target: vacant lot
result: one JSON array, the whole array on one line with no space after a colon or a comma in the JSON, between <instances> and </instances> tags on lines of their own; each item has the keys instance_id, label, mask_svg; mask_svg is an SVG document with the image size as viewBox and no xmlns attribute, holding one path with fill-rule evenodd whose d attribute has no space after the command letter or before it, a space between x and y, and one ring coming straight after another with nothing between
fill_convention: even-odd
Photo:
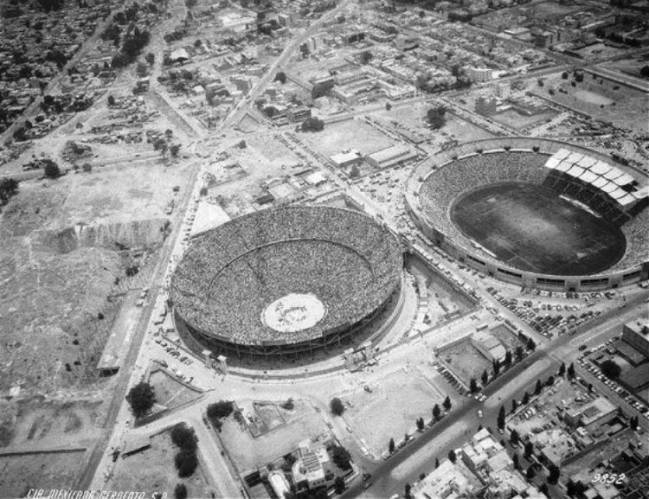
<instances>
[{"instance_id":1,"label":"vacant lot","mask_svg":"<svg viewBox=\"0 0 649 499\"><path fill-rule=\"evenodd\" d=\"M150 377L149 382L154 388L157 403L171 409L178 407L199 397L201 393L187 387L173 378L163 369L158 369L153 371Z\"/></svg>"},{"instance_id":2,"label":"vacant lot","mask_svg":"<svg viewBox=\"0 0 649 499\"><path fill-rule=\"evenodd\" d=\"M350 394L345 394L341 398L348 407L343 416L355 435L360 438L375 456L379 456L388 449L389 438L394 438L396 442L402 440L405 433L416 427L416 420L422 416L427 423L432 417L432 408L436 403L441 405L447 394L430 384L417 369L403 368L368 386L372 391L368 392L361 388Z\"/></svg>"},{"instance_id":3,"label":"vacant lot","mask_svg":"<svg viewBox=\"0 0 649 499\"><path fill-rule=\"evenodd\" d=\"M0 401L0 412L3 416L0 420L0 447L21 448L33 448L56 447L65 444L84 446L91 442L98 434L103 417L103 413L100 408L102 401L98 400L61 402L47 401L40 397L35 397L29 400L24 400L17 403Z\"/></svg>"},{"instance_id":4,"label":"vacant lot","mask_svg":"<svg viewBox=\"0 0 649 499\"><path fill-rule=\"evenodd\" d=\"M490 371L492 366L491 362L485 357L473 346L468 338L459 343L443 349L438 353L438 357L449 366L456 375L468 386L472 378L479 382L481 376L485 370Z\"/></svg>"},{"instance_id":5,"label":"vacant lot","mask_svg":"<svg viewBox=\"0 0 649 499\"><path fill-rule=\"evenodd\" d=\"M180 479L174 464L174 458L179 449L171 442L170 435L166 432L155 436L151 440L151 447L141 452L125 457L120 457L117 461L111 478L105 488L109 490L120 491L137 491L146 492L147 497L152 497L153 492L161 492L167 497L173 497L176 483L184 483L187 488L189 497L210 497L211 490L200 464L190 478Z\"/></svg>"},{"instance_id":6,"label":"vacant lot","mask_svg":"<svg viewBox=\"0 0 649 499\"><path fill-rule=\"evenodd\" d=\"M240 473L256 469L267 464L288 453L294 451L302 440L311 438L329 432L321 416L311 405L299 400L294 402L295 406L291 412L280 409L286 422L256 438L253 437L246 427L243 427L231 417L226 419L222 429L221 438L228 452ZM248 416L257 417L257 413L245 409L246 404L240 404L244 409L244 417L248 420Z\"/></svg>"},{"instance_id":7,"label":"vacant lot","mask_svg":"<svg viewBox=\"0 0 649 499\"><path fill-rule=\"evenodd\" d=\"M83 469L85 462L84 452L63 452L52 454L32 454L13 456L0 456L0 497L7 498L25 497L28 490L32 488L39 489L73 489L79 474Z\"/></svg>"},{"instance_id":8,"label":"vacant lot","mask_svg":"<svg viewBox=\"0 0 649 499\"><path fill-rule=\"evenodd\" d=\"M325 125L325 129L319 132L300 133L297 135L311 146L315 150L320 152L329 158L332 155L340 153L344 150L355 149L364 155L369 154L393 145L393 140L360 119L353 119Z\"/></svg>"}]
</instances>

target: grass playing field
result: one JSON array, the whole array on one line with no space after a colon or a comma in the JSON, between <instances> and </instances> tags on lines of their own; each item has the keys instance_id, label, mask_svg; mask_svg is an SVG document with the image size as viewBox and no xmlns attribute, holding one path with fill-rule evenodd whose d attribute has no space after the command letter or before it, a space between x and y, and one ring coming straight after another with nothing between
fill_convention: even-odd
<instances>
[{"instance_id":1,"label":"grass playing field","mask_svg":"<svg viewBox=\"0 0 649 499\"><path fill-rule=\"evenodd\" d=\"M521 270L560 275L587 275L603 271L617 262L624 254L626 243L625 238L619 227L616 227L560 197L554 192L541 186L523 183L508 183L488 186L475 190L457 201L451 209L451 218L464 234L492 252L502 261Z\"/></svg>"}]
</instances>

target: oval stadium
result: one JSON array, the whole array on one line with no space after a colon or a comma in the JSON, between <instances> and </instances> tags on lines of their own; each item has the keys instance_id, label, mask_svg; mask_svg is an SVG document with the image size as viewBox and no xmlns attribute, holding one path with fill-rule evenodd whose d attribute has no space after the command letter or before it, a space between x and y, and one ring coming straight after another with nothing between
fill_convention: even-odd
<instances>
[{"instance_id":1,"label":"oval stadium","mask_svg":"<svg viewBox=\"0 0 649 499\"><path fill-rule=\"evenodd\" d=\"M245 215L196 236L171 278L170 295L177 328L193 349L210 349L214 355L253 358L268 358L305 353L352 342L357 331L371 323L400 288L402 265L402 253L399 239L383 226L364 214L351 210L318 206L288 206Z\"/></svg>"},{"instance_id":2,"label":"oval stadium","mask_svg":"<svg viewBox=\"0 0 649 499\"><path fill-rule=\"evenodd\" d=\"M649 274L649 180L644 173L593 150L556 140L516 137L482 140L461 145L440 153L417 168L409 178L406 195L407 207L416 225L428 239L461 262L492 276L527 287L571 291L609 289L647 279Z\"/></svg>"}]
</instances>

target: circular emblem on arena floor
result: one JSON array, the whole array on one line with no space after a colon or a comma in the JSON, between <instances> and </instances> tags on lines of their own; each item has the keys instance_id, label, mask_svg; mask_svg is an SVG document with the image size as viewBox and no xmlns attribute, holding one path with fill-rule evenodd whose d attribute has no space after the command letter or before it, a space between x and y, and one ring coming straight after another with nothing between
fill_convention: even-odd
<instances>
[{"instance_id":1,"label":"circular emblem on arena floor","mask_svg":"<svg viewBox=\"0 0 649 499\"><path fill-rule=\"evenodd\" d=\"M296 294L292 293L284 296L274 301L263 310L262 315L262 322L268 327L279 332L288 333L300 331L314 327L326 314L326 309L323 303L313 294Z\"/></svg>"}]
</instances>

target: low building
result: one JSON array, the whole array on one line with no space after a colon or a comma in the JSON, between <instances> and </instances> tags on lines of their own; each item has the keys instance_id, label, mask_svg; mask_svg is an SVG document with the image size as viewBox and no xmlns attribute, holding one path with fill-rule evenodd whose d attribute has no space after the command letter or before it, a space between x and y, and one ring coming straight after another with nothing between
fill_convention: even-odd
<instances>
[{"instance_id":1,"label":"low building","mask_svg":"<svg viewBox=\"0 0 649 499\"><path fill-rule=\"evenodd\" d=\"M297 453L297 458L292 468L293 481L297 487L298 491L306 488L311 490L321 486L326 485L325 470L323 464L323 453L312 449L309 440L300 442ZM324 455L327 455L325 450Z\"/></svg>"},{"instance_id":2,"label":"low building","mask_svg":"<svg viewBox=\"0 0 649 499\"><path fill-rule=\"evenodd\" d=\"M286 494L290 493L290 485L283 472L276 470L272 470L268 475L268 481L270 484L273 491L278 498L282 498L286 497Z\"/></svg>"},{"instance_id":3,"label":"low building","mask_svg":"<svg viewBox=\"0 0 649 499\"><path fill-rule=\"evenodd\" d=\"M505 361L506 350L500 341L492 334L488 331L478 331L471 336L471 343L478 351L491 361L497 360L499 362Z\"/></svg>"},{"instance_id":4,"label":"low building","mask_svg":"<svg viewBox=\"0 0 649 499\"><path fill-rule=\"evenodd\" d=\"M649 319L639 319L627 323L623 325L622 340L623 340L637 350L649 358Z\"/></svg>"},{"instance_id":5,"label":"low building","mask_svg":"<svg viewBox=\"0 0 649 499\"><path fill-rule=\"evenodd\" d=\"M394 145L378 151L367 156L366 159L368 163L377 168L386 168L398 165L417 158L418 156L417 152L405 145Z\"/></svg>"},{"instance_id":6,"label":"low building","mask_svg":"<svg viewBox=\"0 0 649 499\"><path fill-rule=\"evenodd\" d=\"M331 159L337 167L342 168L349 166L355 165L361 162L363 158L357 150L353 149L346 152L342 152L338 154L334 154Z\"/></svg>"},{"instance_id":7,"label":"low building","mask_svg":"<svg viewBox=\"0 0 649 499\"><path fill-rule=\"evenodd\" d=\"M415 499L451 498L470 497L476 497L484 488L481 482L471 472L465 465L459 462L453 464L449 460L445 460L434 470L423 479L412 487L411 492L411 496Z\"/></svg>"},{"instance_id":8,"label":"low building","mask_svg":"<svg viewBox=\"0 0 649 499\"><path fill-rule=\"evenodd\" d=\"M603 397L599 397L576 409L566 411L564 416L567 423L574 427L581 426L589 431L593 431L603 424L608 422L615 417L617 409L609 400Z\"/></svg>"},{"instance_id":9,"label":"low building","mask_svg":"<svg viewBox=\"0 0 649 499\"><path fill-rule=\"evenodd\" d=\"M466 74L469 79L473 82L485 82L493 80L493 70L490 68L478 68L470 66L466 70Z\"/></svg>"}]
</instances>

